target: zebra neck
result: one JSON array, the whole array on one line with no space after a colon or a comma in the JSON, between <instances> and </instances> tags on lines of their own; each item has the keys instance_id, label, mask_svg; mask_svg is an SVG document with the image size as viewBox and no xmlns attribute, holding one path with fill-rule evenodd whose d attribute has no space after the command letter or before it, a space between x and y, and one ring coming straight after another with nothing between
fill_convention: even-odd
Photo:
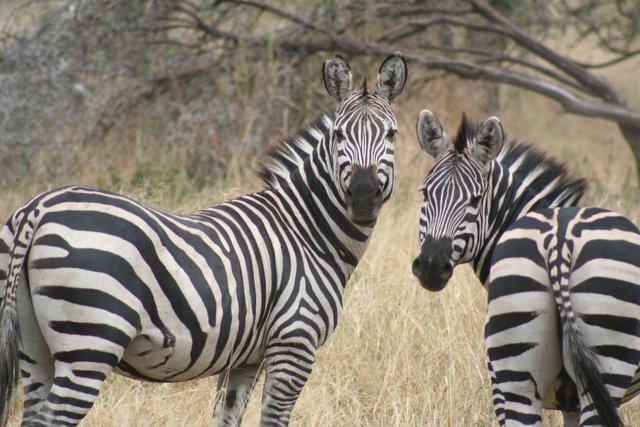
<instances>
[{"instance_id":1,"label":"zebra neck","mask_svg":"<svg viewBox=\"0 0 640 427\"><path fill-rule=\"evenodd\" d=\"M487 190L487 200L484 206L484 212L479 215L487 222L478 228L484 231L484 236L480 236L479 241L483 242L480 251L473 261L474 270L481 283L486 286L490 270L492 254L499 239L509 226L520 217L530 211L534 205L534 198L532 193L523 188L523 183L511 176L507 169L496 163L490 172L489 188Z\"/></svg>"},{"instance_id":2,"label":"zebra neck","mask_svg":"<svg viewBox=\"0 0 640 427\"><path fill-rule=\"evenodd\" d=\"M345 204L335 182L332 164L324 160L331 157L322 152L322 145L317 147L301 169L296 173L291 175L288 186L282 186L281 191L287 192L290 199L295 201L291 208L297 210L297 214L308 218L307 222L312 233L307 233L306 238L312 240L313 247L323 248L323 256L338 263L344 274L344 285L351 274L367 248L373 227L359 227L352 223L348 216Z\"/></svg>"}]
</instances>

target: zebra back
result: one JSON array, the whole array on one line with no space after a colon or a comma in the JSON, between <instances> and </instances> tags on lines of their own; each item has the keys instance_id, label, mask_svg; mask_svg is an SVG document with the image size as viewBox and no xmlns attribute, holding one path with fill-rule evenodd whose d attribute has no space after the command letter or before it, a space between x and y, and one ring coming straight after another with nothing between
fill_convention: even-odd
<instances>
[{"instance_id":1,"label":"zebra back","mask_svg":"<svg viewBox=\"0 0 640 427\"><path fill-rule=\"evenodd\" d=\"M532 211L548 208L577 206L588 188L587 181L582 178L574 178L569 172L565 164L538 150L532 145L510 140L502 148L490 170L490 186L493 202L486 213L488 225L485 240L473 262L473 267L482 283L486 282L489 272L491 256L499 237L514 221Z\"/></svg>"}]
</instances>

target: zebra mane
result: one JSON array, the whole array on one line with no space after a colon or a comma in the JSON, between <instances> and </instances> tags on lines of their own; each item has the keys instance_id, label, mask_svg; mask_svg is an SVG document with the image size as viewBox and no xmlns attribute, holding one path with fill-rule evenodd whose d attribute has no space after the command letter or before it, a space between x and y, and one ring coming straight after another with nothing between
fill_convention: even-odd
<instances>
[{"instance_id":1,"label":"zebra mane","mask_svg":"<svg viewBox=\"0 0 640 427\"><path fill-rule=\"evenodd\" d=\"M504 169L509 169L513 177L523 185L530 194L536 194L536 209L561 206L575 206L583 196L587 188L587 180L572 178L565 164L555 158L541 152L528 143L519 143L514 140L508 140L503 146L496 160ZM462 154L474 139L478 126L464 112L456 135L453 144L457 153Z\"/></svg>"},{"instance_id":2,"label":"zebra mane","mask_svg":"<svg viewBox=\"0 0 640 427\"><path fill-rule=\"evenodd\" d=\"M268 150L266 159L261 162L258 172L258 176L264 181L268 188L277 188L283 183L288 182L292 173L299 170L315 148L324 137L328 135L329 129L334 119L334 111L322 114L293 134L279 142Z\"/></svg>"},{"instance_id":3,"label":"zebra mane","mask_svg":"<svg viewBox=\"0 0 640 427\"><path fill-rule=\"evenodd\" d=\"M574 206L580 201L587 189L587 180L580 178L573 178L568 171L566 165L560 161L535 149L531 144L521 143L511 140L504 145L496 160L504 169L508 169L519 185L536 198L535 208L540 209L549 207Z\"/></svg>"},{"instance_id":4,"label":"zebra mane","mask_svg":"<svg viewBox=\"0 0 640 427\"><path fill-rule=\"evenodd\" d=\"M455 149L458 154L462 154L465 150L468 144L468 142L473 141L476 132L477 126L472 120L468 118L465 112L463 112L460 124L454 140L453 145Z\"/></svg>"}]
</instances>

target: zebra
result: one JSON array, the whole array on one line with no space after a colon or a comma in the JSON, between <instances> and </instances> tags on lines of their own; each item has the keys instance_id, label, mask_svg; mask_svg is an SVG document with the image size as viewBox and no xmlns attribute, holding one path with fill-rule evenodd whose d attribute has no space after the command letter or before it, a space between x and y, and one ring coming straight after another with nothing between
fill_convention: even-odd
<instances>
[{"instance_id":1,"label":"zebra","mask_svg":"<svg viewBox=\"0 0 640 427\"><path fill-rule=\"evenodd\" d=\"M433 291L443 290L458 264L471 263L477 276L489 292L485 331L489 373L492 381L494 410L501 425L542 425L541 408L562 410L566 426L581 425L621 425L616 406L640 393L640 234L632 223L620 215L599 209L575 207L586 190L586 180L572 178L563 164L538 152L531 145L506 142L501 122L493 116L477 126L464 115L452 145L437 117L424 109L417 120L417 135L422 149L436 160L421 186L424 198L421 208L419 237L421 252L412 263L412 271L424 288Z\"/></svg>"},{"instance_id":2,"label":"zebra","mask_svg":"<svg viewBox=\"0 0 640 427\"><path fill-rule=\"evenodd\" d=\"M494 251L488 285L488 303L485 339L493 375L495 412L502 422L539 423L543 400L535 394L552 387L563 368L577 388L561 390L566 404L581 411L565 411L566 425L593 425L618 426L622 424L616 408L640 393L640 230L628 219L614 212L597 208L563 207L530 212L514 222L500 238Z\"/></svg>"},{"instance_id":3,"label":"zebra","mask_svg":"<svg viewBox=\"0 0 640 427\"><path fill-rule=\"evenodd\" d=\"M369 90L365 80L360 88L354 88L350 66L338 55L324 62L322 71L325 88L339 105L273 148L259 171L266 188L187 215L168 213L142 204L121 195L79 185L44 192L16 211L0 233L0 288L4 289L0 310L0 418L7 419L9 403L21 372L24 395L23 425L76 425L89 412L105 379L112 371L135 379L160 382L179 382L220 374L217 390L226 392L214 419L221 425L239 425L258 375L265 373L261 414L261 425L287 425L294 405L312 370L318 349L335 330L342 308L342 296L348 280L365 251L382 205L391 197L395 184L395 144L398 128L391 104L404 89L408 68L400 52L393 53L381 64L375 90Z\"/></svg>"}]
</instances>

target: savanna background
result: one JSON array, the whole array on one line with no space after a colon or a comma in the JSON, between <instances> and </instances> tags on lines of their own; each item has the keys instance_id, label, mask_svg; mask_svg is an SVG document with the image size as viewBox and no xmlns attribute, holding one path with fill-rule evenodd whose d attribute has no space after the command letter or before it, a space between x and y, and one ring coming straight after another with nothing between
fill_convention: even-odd
<instances>
[{"instance_id":1,"label":"savanna background","mask_svg":"<svg viewBox=\"0 0 640 427\"><path fill-rule=\"evenodd\" d=\"M186 213L263 187L254 172L268 148L334 104L322 86L321 63L335 52L341 52L352 66L356 83L366 76L372 82L382 59L393 50L402 49L409 62L410 81L394 107L400 124L397 152L398 189L380 216L370 247L347 287L344 310L338 330L320 351L314 371L293 411L292 426L495 426L482 337L486 294L468 266L460 266L445 291L435 294L422 290L411 274L411 262L418 251L417 230L421 196L417 190L432 161L418 149L414 128L418 112L427 107L438 115L450 136L454 134L463 111L478 120L497 114L509 136L530 143L565 162L574 175L588 177L590 189L582 204L616 209L640 225L640 197L634 147L640 144L640 118L639 5L634 1L478 1L387 2L370 0L280 2L276 1L134 0L97 0L27 1L4 0L0 5L0 214L6 218L34 195L56 186L81 183L120 192L163 209ZM83 426L209 425L216 401L215 378L177 384L154 384L138 382L111 375ZM517 75L560 88L590 107L572 105L559 95L508 79ZM622 407L623 418L628 426L640 426L639 399ZM244 424L259 424L260 384L256 386ZM485 4L513 25L497 31L504 23L483 9ZM585 76L603 77L609 86L598 89ZM559 414L546 413L545 425L561 425ZM19 425L20 398L9 425ZM535 48L537 43L547 47L561 59Z\"/></svg>"}]
</instances>

